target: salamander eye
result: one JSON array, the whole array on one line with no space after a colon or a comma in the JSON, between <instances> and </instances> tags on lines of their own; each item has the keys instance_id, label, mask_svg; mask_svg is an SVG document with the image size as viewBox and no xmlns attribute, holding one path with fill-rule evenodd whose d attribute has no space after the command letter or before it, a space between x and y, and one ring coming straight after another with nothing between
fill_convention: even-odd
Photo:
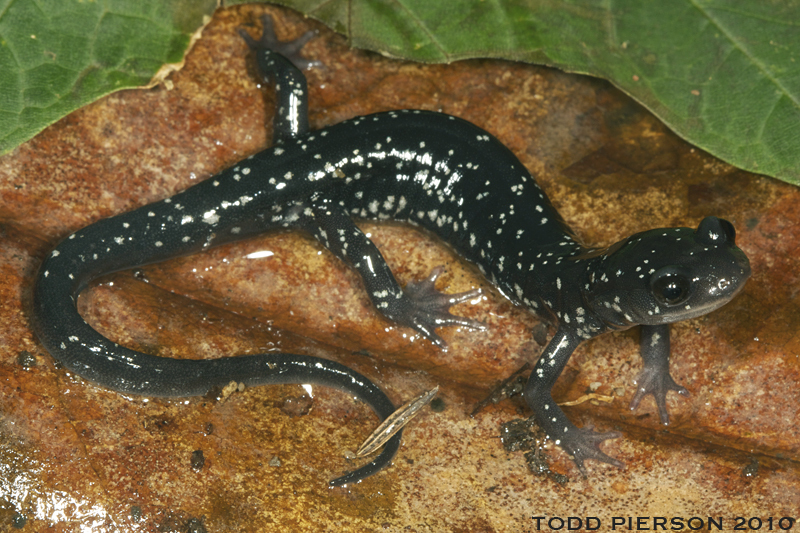
<instances>
[{"instance_id":1,"label":"salamander eye","mask_svg":"<svg viewBox=\"0 0 800 533\"><path fill-rule=\"evenodd\" d=\"M736 234L734 226L728 221L723 219L719 219L720 224L725 232L727 239L730 244L735 244L735 238Z\"/></svg>"},{"instance_id":2,"label":"salamander eye","mask_svg":"<svg viewBox=\"0 0 800 533\"><path fill-rule=\"evenodd\" d=\"M656 272L651 279L650 286L654 297L660 304L668 306L673 306L681 304L687 300L690 294L691 282L689 278L676 269L671 267L666 267Z\"/></svg>"}]
</instances>

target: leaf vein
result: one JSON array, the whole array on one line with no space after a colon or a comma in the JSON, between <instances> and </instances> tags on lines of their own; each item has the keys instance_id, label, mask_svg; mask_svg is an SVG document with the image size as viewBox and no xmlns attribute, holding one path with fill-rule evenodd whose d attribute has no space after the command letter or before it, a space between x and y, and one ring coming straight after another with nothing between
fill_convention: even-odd
<instances>
[{"instance_id":1,"label":"leaf vein","mask_svg":"<svg viewBox=\"0 0 800 533\"><path fill-rule=\"evenodd\" d=\"M438 50L442 57L444 57L449 64L450 60L450 56L447 52L445 47L428 28L412 9L405 5L402 0L395 0L393 1L406 12L410 19L414 21L417 25L427 36L429 40Z\"/></svg>"},{"instance_id":2,"label":"leaf vein","mask_svg":"<svg viewBox=\"0 0 800 533\"><path fill-rule=\"evenodd\" d=\"M773 83L793 103L795 107L800 108L800 100L794 95L789 90L773 72L750 50L720 21L713 16L709 11L699 4L697 0L689 0L692 5L701 13L706 17L708 21L716 27L729 41L732 45L743 53L753 65L757 67L769 81Z\"/></svg>"}]
</instances>

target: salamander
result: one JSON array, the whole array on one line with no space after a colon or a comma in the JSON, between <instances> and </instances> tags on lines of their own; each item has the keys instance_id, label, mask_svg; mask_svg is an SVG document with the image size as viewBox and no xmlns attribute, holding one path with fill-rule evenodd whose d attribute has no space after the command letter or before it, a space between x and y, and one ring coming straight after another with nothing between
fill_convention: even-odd
<instances>
[{"instance_id":1,"label":"salamander","mask_svg":"<svg viewBox=\"0 0 800 533\"><path fill-rule=\"evenodd\" d=\"M447 347L435 329L454 325L481 328L481 322L451 314L449 308L477 293L442 294L433 287L440 269L424 280L400 286L375 244L353 223L353 218L401 221L430 230L477 267L507 297L553 326L555 333L536 363L523 397L546 434L567 452L583 472L586 458L622 466L600 450L599 444L619 434L575 427L552 399L551 389L574 350L583 342L606 332L641 325L641 354L644 364L631 407L635 408L646 394L654 396L662 422L667 424L666 395L671 390L688 394L669 374L669 323L700 316L724 305L740 291L750 274L748 258L736 245L733 224L709 215L697 227L645 230L604 249L587 249L566 225L532 175L514 154L490 133L460 118L430 111L402 110L359 117L316 131L309 130L307 85L296 55L310 36L282 43L276 39L269 16L259 40L240 30L256 59L261 78L275 83L277 109L273 125L275 145L169 198L94 223L66 237L43 261L34 287L32 325L45 349L68 369L98 385L129 394L170 397L202 395L233 380L250 385L281 383L312 383L341 388L363 399L383 420L395 410L389 398L366 377L336 362L282 352L204 360L175 360L134 351L105 338L84 321L76 309L77 296L94 279L108 273L196 252L272 230L290 228L307 232L359 274L376 311L394 323L412 329L441 348ZM330 482L335 485L357 482L390 464L402 437L398 432L375 460Z\"/></svg>"}]
</instances>

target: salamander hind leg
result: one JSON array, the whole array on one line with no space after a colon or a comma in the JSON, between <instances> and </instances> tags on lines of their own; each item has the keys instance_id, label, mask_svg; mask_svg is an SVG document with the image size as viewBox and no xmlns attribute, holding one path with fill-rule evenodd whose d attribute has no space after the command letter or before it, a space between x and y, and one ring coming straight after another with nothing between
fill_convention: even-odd
<instances>
[{"instance_id":1,"label":"salamander hind leg","mask_svg":"<svg viewBox=\"0 0 800 533\"><path fill-rule=\"evenodd\" d=\"M569 330L559 329L541 355L531 374L524 391L525 400L534 413L534 417L549 439L569 454L582 474L586 475L584 464L585 460L590 459L610 464L619 468L624 468L624 464L602 452L598 447L603 441L620 437L621 433L615 432L596 433L590 426L582 428L576 427L552 398L551 389L574 351L580 343L581 338Z\"/></svg>"},{"instance_id":2,"label":"salamander hind leg","mask_svg":"<svg viewBox=\"0 0 800 533\"><path fill-rule=\"evenodd\" d=\"M299 51L315 34L311 30L298 38L287 42L278 41L273 30L273 23L270 16L266 15L262 18L263 26L263 34L257 42L246 31L240 28L239 32L255 56L259 77L264 81L274 81L277 101L277 107L273 122L273 135L275 143L279 144L291 139L295 139L309 132L308 115L308 99L307 82L301 70L319 63L300 57Z\"/></svg>"},{"instance_id":3,"label":"salamander hind leg","mask_svg":"<svg viewBox=\"0 0 800 533\"><path fill-rule=\"evenodd\" d=\"M580 428L571 423L561 409L554 402L548 391L542 402L537 404L534 409L535 418L550 439L570 456L582 474L588 475L583 462L589 459L606 463L619 468L624 468L624 463L605 454L599 447L605 440L620 438L621 433L614 431L600 433L593 430L591 425ZM530 405L528 390L526 389L526 399Z\"/></svg>"}]
</instances>

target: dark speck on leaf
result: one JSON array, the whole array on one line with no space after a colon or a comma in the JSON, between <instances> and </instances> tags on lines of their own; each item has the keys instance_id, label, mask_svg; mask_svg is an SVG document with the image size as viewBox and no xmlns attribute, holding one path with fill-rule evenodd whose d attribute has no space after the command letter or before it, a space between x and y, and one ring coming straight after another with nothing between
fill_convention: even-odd
<instances>
[{"instance_id":1,"label":"dark speck on leaf","mask_svg":"<svg viewBox=\"0 0 800 533\"><path fill-rule=\"evenodd\" d=\"M204 465L205 461L204 455L202 450L196 450L192 452L190 462L192 469L198 471L202 469Z\"/></svg>"},{"instance_id":2,"label":"dark speck on leaf","mask_svg":"<svg viewBox=\"0 0 800 533\"><path fill-rule=\"evenodd\" d=\"M549 459L542 449L546 439L545 434L532 418L512 420L502 425L500 438L505 450L509 452L526 451L524 455L529 471L538 476L546 476L560 484L568 483L569 477L551 471L549 467Z\"/></svg>"},{"instance_id":3,"label":"dark speck on leaf","mask_svg":"<svg viewBox=\"0 0 800 533\"><path fill-rule=\"evenodd\" d=\"M12 524L15 529L23 529L27 522L27 518L23 515L19 513L15 513L15 514L12 520Z\"/></svg>"},{"instance_id":4,"label":"dark speck on leaf","mask_svg":"<svg viewBox=\"0 0 800 533\"><path fill-rule=\"evenodd\" d=\"M24 368L30 368L36 366L37 362L35 356L26 350L22 350L17 357L17 363Z\"/></svg>"},{"instance_id":5,"label":"dark speck on leaf","mask_svg":"<svg viewBox=\"0 0 800 533\"><path fill-rule=\"evenodd\" d=\"M532 417L528 419L516 419L502 424L500 438L504 449L509 452L524 451L531 450L543 443L545 436L541 429L537 426Z\"/></svg>"},{"instance_id":6,"label":"dark speck on leaf","mask_svg":"<svg viewBox=\"0 0 800 533\"><path fill-rule=\"evenodd\" d=\"M752 458L751 462L742 469L742 476L746 478L755 477L758 473L759 467L759 463L756 458Z\"/></svg>"},{"instance_id":7,"label":"dark speck on leaf","mask_svg":"<svg viewBox=\"0 0 800 533\"><path fill-rule=\"evenodd\" d=\"M307 415L313 405L313 399L306 395L304 395L297 397L290 397L286 398L283 404L280 408L283 413L291 417L298 417Z\"/></svg>"},{"instance_id":8,"label":"dark speck on leaf","mask_svg":"<svg viewBox=\"0 0 800 533\"><path fill-rule=\"evenodd\" d=\"M203 518L197 519L199 518L192 518L187 521L186 529L187 533L208 533L203 522Z\"/></svg>"},{"instance_id":9,"label":"dark speck on leaf","mask_svg":"<svg viewBox=\"0 0 800 533\"><path fill-rule=\"evenodd\" d=\"M443 399L437 397L432 400L430 404L430 409L435 412L442 412L446 409L446 405Z\"/></svg>"},{"instance_id":10,"label":"dark speck on leaf","mask_svg":"<svg viewBox=\"0 0 800 533\"><path fill-rule=\"evenodd\" d=\"M209 390L203 397L206 401L213 402L219 402L222 398L222 388L217 386L209 388Z\"/></svg>"},{"instance_id":11,"label":"dark speck on leaf","mask_svg":"<svg viewBox=\"0 0 800 533\"><path fill-rule=\"evenodd\" d=\"M547 327L544 323L540 323L533 327L532 332L534 340L539 346L545 346L547 343Z\"/></svg>"}]
</instances>

